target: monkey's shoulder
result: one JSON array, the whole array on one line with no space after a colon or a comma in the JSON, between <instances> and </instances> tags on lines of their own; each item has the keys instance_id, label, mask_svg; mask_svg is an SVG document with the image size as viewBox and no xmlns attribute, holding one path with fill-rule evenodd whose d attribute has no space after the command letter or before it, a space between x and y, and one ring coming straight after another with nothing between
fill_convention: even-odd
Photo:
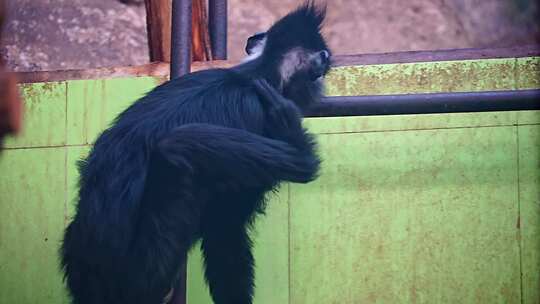
<instances>
[{"instance_id":1,"label":"monkey's shoulder","mask_svg":"<svg viewBox=\"0 0 540 304\"><path fill-rule=\"evenodd\" d=\"M156 88L156 91L169 90L179 91L190 90L202 90L206 91L213 90L240 90L250 88L252 85L250 78L232 69L220 68L218 69L211 69L193 72L167 82Z\"/></svg>"}]
</instances>

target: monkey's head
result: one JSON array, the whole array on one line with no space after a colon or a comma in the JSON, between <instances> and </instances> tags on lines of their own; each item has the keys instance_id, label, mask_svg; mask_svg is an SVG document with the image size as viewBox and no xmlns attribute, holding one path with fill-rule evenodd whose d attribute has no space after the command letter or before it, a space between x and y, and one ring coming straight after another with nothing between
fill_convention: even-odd
<instances>
[{"instance_id":1,"label":"monkey's head","mask_svg":"<svg viewBox=\"0 0 540 304\"><path fill-rule=\"evenodd\" d=\"M311 0L306 3L276 22L267 32L255 34L248 39L246 47L247 56L246 61L257 61L259 71L286 97L294 101L301 109L320 99L322 95L322 80L330 68L330 61L331 53L320 31L325 17L326 7L315 5Z\"/></svg>"}]
</instances>

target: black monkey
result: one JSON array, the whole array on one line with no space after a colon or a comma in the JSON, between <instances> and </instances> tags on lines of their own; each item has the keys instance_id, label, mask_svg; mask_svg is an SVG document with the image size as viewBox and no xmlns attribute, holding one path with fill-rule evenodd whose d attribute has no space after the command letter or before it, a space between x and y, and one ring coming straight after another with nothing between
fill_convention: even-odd
<instances>
[{"instance_id":1,"label":"black monkey","mask_svg":"<svg viewBox=\"0 0 540 304\"><path fill-rule=\"evenodd\" d=\"M160 85L120 114L109 128L100 135L86 160L80 162L79 198L75 217L66 229L60 256L68 288L74 304L160 304L176 281L183 259L194 242L201 238L205 265L205 274L213 300L218 304L252 304L254 264L248 230L256 214L264 212L265 195L283 181L305 183L315 179L319 165L312 136L301 126L301 109L320 98L321 79L329 69L330 52L319 30L326 11L309 1L274 24L259 40L259 52L240 65L229 69L215 69L192 73Z\"/></svg>"}]
</instances>

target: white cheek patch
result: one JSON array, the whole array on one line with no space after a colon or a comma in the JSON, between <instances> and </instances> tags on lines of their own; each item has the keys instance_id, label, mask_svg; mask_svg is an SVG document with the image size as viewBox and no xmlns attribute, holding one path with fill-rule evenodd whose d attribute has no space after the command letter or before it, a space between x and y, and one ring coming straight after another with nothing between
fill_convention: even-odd
<instances>
[{"instance_id":1,"label":"white cheek patch","mask_svg":"<svg viewBox=\"0 0 540 304\"><path fill-rule=\"evenodd\" d=\"M266 37L261 40L260 40L256 46L252 48L252 53L243 59L242 62L246 62L251 61L261 56L263 52L266 45L267 38Z\"/></svg>"},{"instance_id":2,"label":"white cheek patch","mask_svg":"<svg viewBox=\"0 0 540 304\"><path fill-rule=\"evenodd\" d=\"M309 64L309 59L305 56L306 54L304 50L298 48L290 51L285 54L279 68L280 73L282 81L282 86L286 84L295 73L299 71L307 68Z\"/></svg>"}]
</instances>

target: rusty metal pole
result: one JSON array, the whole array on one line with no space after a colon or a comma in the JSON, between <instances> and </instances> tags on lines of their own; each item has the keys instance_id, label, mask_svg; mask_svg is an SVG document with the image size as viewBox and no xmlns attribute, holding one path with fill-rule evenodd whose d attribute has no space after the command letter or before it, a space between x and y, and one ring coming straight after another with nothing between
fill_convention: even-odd
<instances>
[{"instance_id":1,"label":"rusty metal pole","mask_svg":"<svg viewBox=\"0 0 540 304\"><path fill-rule=\"evenodd\" d=\"M227 0L209 0L209 27L211 43L212 55L214 60L218 59L223 60L227 59L227 28L228 30L227 21Z\"/></svg>"},{"instance_id":2,"label":"rusty metal pole","mask_svg":"<svg viewBox=\"0 0 540 304\"><path fill-rule=\"evenodd\" d=\"M493 91L449 93L408 94L394 95L358 96L336 96L323 98L321 102L314 104L306 110L306 116L315 117L357 116L376 115L432 114L439 113L481 112L500 111L540 110L540 89L530 90Z\"/></svg>"},{"instance_id":3,"label":"rusty metal pole","mask_svg":"<svg viewBox=\"0 0 540 304\"><path fill-rule=\"evenodd\" d=\"M173 0L172 5L172 23L171 46L171 55L170 78L174 79L190 72L191 58L192 26L192 0Z\"/></svg>"}]
</instances>

